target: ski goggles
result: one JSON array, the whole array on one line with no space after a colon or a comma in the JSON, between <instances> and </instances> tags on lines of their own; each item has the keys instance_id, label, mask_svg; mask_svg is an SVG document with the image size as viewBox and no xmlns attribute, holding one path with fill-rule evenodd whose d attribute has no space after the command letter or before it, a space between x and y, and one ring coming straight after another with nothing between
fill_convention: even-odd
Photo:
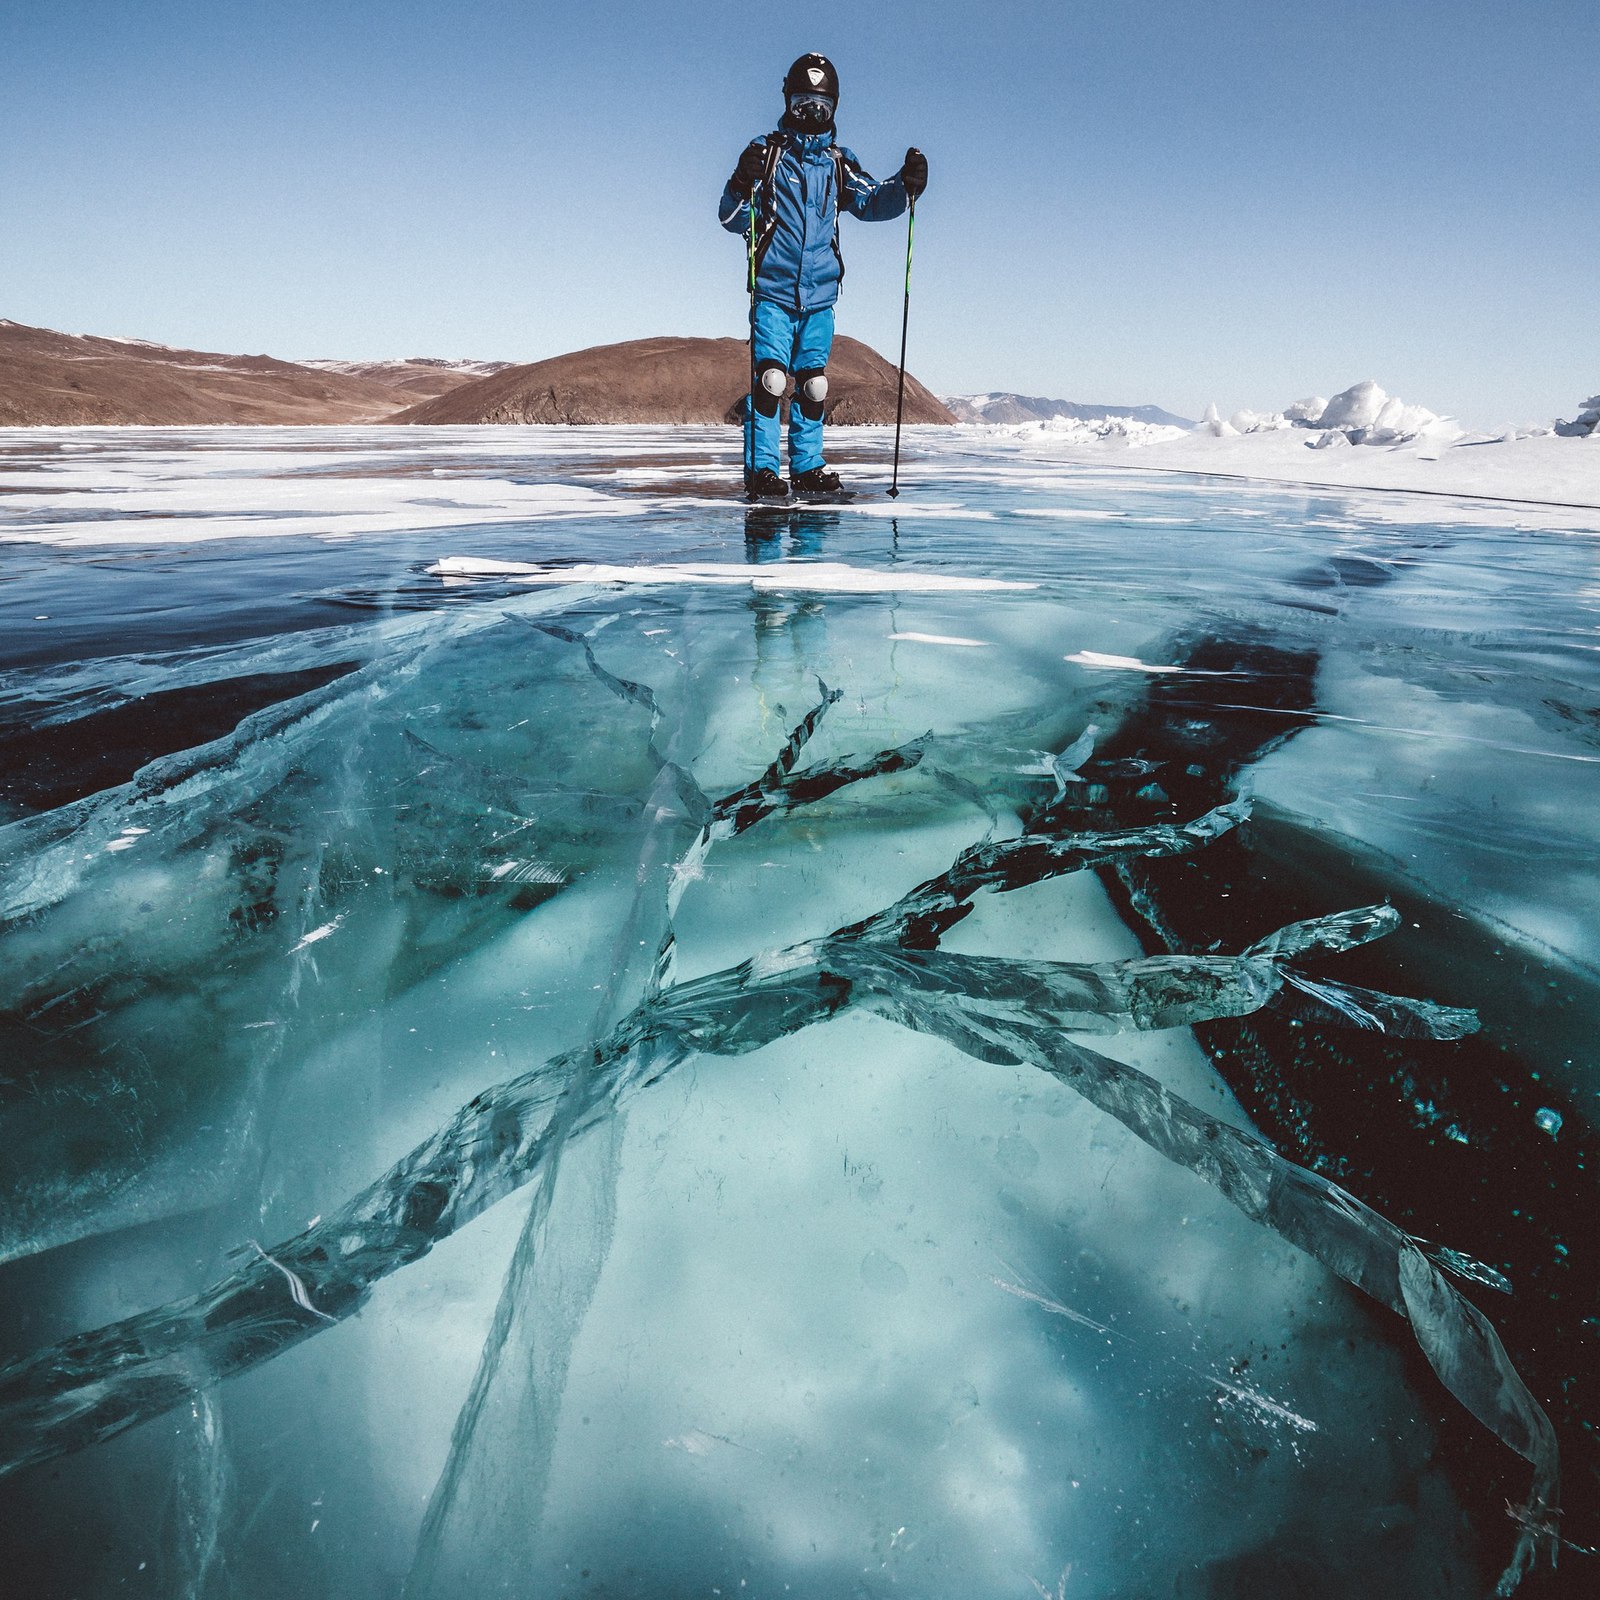
<instances>
[{"instance_id":1,"label":"ski goggles","mask_svg":"<svg viewBox=\"0 0 1600 1600\"><path fill-rule=\"evenodd\" d=\"M795 125L802 129L823 129L832 121L835 105L833 99L825 95L808 93L796 93L788 96L788 114Z\"/></svg>"}]
</instances>

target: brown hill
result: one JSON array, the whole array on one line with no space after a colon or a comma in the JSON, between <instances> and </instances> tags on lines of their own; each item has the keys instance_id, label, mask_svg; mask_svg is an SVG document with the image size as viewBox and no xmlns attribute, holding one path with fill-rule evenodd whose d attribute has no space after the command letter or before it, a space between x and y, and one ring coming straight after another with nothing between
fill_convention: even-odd
<instances>
[{"instance_id":1,"label":"brown hill","mask_svg":"<svg viewBox=\"0 0 1600 1600\"><path fill-rule=\"evenodd\" d=\"M504 370L398 413L391 420L398 423L439 424L502 423L506 424L713 423L737 421L749 386L748 343L737 339L658 337L600 346ZM892 424L895 419L897 368L861 342L841 336L835 340L828 370L830 386L825 415L834 423ZM952 412L908 373L906 378L905 421L953 424Z\"/></svg>"},{"instance_id":2,"label":"brown hill","mask_svg":"<svg viewBox=\"0 0 1600 1600\"><path fill-rule=\"evenodd\" d=\"M181 349L139 340L66 334L0 319L0 426L111 424L156 425L406 423L712 423L737 419L748 385L748 345L736 339L655 338L593 348L526 365L417 358L388 361L288 361ZM860 342L842 336L833 345L827 415L835 423L889 423L894 420L896 369ZM910 422L950 423L955 419L939 400L907 374L905 417Z\"/></svg>"},{"instance_id":3,"label":"brown hill","mask_svg":"<svg viewBox=\"0 0 1600 1600\"><path fill-rule=\"evenodd\" d=\"M318 369L265 356L242 356L179 349L135 340L71 335L0 320L0 425L303 423L373 422L387 416L411 398L393 386L346 373Z\"/></svg>"}]
</instances>

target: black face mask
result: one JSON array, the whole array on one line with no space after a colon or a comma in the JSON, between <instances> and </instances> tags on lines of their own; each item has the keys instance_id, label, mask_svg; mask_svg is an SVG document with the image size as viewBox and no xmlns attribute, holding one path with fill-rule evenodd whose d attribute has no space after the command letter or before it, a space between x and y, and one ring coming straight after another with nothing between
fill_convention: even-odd
<instances>
[{"instance_id":1,"label":"black face mask","mask_svg":"<svg viewBox=\"0 0 1600 1600\"><path fill-rule=\"evenodd\" d=\"M791 94L788 98L788 122L802 133L822 133L832 126L834 112L834 103L828 96L816 94Z\"/></svg>"}]
</instances>

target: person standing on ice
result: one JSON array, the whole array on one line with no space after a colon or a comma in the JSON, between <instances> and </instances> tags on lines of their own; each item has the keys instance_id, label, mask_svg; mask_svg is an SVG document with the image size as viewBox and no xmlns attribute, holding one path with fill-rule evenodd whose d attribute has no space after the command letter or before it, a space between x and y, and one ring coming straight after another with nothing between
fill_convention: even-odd
<instances>
[{"instance_id":1,"label":"person standing on ice","mask_svg":"<svg viewBox=\"0 0 1600 1600\"><path fill-rule=\"evenodd\" d=\"M791 373L797 385L791 406L788 443L791 487L797 495L825 497L840 492L840 481L823 460L822 441L827 365L834 329L834 309L844 271L838 235L841 210L868 222L898 218L926 187L929 165L920 150L908 148L901 172L880 183L872 180L851 151L835 143L834 116L839 97L838 75L828 58L812 52L795 60L782 83L786 110L776 130L748 144L721 196L718 220L731 233L747 234L754 214L754 283L751 321L753 388L745 487L751 499L784 499L788 492L779 474L779 409Z\"/></svg>"}]
</instances>

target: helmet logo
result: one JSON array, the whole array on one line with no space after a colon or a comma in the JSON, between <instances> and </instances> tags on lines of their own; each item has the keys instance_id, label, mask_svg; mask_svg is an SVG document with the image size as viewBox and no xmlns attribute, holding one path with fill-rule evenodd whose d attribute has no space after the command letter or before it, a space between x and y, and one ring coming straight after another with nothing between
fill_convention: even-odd
<instances>
[{"instance_id":1,"label":"helmet logo","mask_svg":"<svg viewBox=\"0 0 1600 1600\"><path fill-rule=\"evenodd\" d=\"M808 78L813 87L821 87L825 80L825 75L822 69L815 67L811 67L806 70Z\"/></svg>"}]
</instances>

